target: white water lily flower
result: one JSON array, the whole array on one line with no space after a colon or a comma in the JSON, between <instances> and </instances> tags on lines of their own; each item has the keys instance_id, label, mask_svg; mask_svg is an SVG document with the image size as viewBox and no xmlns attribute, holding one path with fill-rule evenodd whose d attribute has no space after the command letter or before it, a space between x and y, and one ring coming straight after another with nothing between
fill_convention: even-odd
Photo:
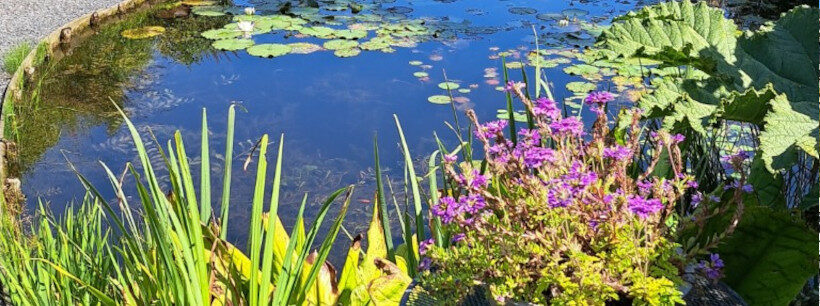
<instances>
[{"instance_id":1,"label":"white water lily flower","mask_svg":"<svg viewBox=\"0 0 820 306\"><path fill-rule=\"evenodd\" d=\"M244 8L244 13L247 15L254 15L255 13L255 8L253 7L248 7Z\"/></svg>"},{"instance_id":2,"label":"white water lily flower","mask_svg":"<svg viewBox=\"0 0 820 306\"><path fill-rule=\"evenodd\" d=\"M237 23L237 28L239 31L246 32L253 32L254 30L254 22L252 21L240 21L238 22Z\"/></svg>"},{"instance_id":3,"label":"white water lily flower","mask_svg":"<svg viewBox=\"0 0 820 306\"><path fill-rule=\"evenodd\" d=\"M558 21L558 26L559 26L563 27L568 26L570 21L567 19L562 19Z\"/></svg>"}]
</instances>

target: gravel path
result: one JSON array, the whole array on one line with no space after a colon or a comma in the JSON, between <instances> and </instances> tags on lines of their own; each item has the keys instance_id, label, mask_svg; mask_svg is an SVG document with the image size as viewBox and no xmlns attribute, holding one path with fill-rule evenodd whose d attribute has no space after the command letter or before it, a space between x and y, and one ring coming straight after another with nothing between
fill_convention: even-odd
<instances>
[{"instance_id":1,"label":"gravel path","mask_svg":"<svg viewBox=\"0 0 820 306\"><path fill-rule=\"evenodd\" d=\"M0 0L0 57L14 46L24 41L35 42L55 29L84 14L116 4L122 0ZM0 70L0 92L4 91L10 76Z\"/></svg>"}]
</instances>

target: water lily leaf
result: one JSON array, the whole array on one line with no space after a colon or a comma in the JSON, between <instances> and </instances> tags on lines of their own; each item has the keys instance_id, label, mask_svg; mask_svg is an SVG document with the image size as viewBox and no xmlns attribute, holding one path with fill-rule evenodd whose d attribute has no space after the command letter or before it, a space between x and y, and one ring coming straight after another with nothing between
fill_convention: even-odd
<instances>
[{"instance_id":1,"label":"water lily leaf","mask_svg":"<svg viewBox=\"0 0 820 306\"><path fill-rule=\"evenodd\" d=\"M216 1L206 0L185 0L180 2L181 4L191 6L212 6L216 4Z\"/></svg>"},{"instance_id":2,"label":"water lily leaf","mask_svg":"<svg viewBox=\"0 0 820 306\"><path fill-rule=\"evenodd\" d=\"M522 111L518 111L514 112L513 117L516 122L527 122L527 118L526 114ZM497 112L496 117L499 119L508 120L509 118L509 113L507 109L498 109Z\"/></svg>"},{"instance_id":3,"label":"water lily leaf","mask_svg":"<svg viewBox=\"0 0 820 306\"><path fill-rule=\"evenodd\" d=\"M324 49L320 46L312 43L299 42L297 43L291 43L287 45L292 48L291 49L291 53L298 54L307 54L315 52Z\"/></svg>"},{"instance_id":4,"label":"water lily leaf","mask_svg":"<svg viewBox=\"0 0 820 306\"><path fill-rule=\"evenodd\" d=\"M269 43L270 44L260 44L249 47L246 51L251 55L259 57L271 58L281 56L290 53L292 49L289 45Z\"/></svg>"},{"instance_id":5,"label":"water lily leaf","mask_svg":"<svg viewBox=\"0 0 820 306\"><path fill-rule=\"evenodd\" d=\"M359 43L355 41L339 39L333 39L335 40L330 40L325 42L323 45L324 49L332 50L351 49L359 46Z\"/></svg>"},{"instance_id":6,"label":"water lily leaf","mask_svg":"<svg viewBox=\"0 0 820 306\"><path fill-rule=\"evenodd\" d=\"M201 37L202 36L208 39L216 40L227 39L232 39L241 36L240 32L236 30L222 28L220 29L214 29L205 31L201 33Z\"/></svg>"},{"instance_id":7,"label":"water lily leaf","mask_svg":"<svg viewBox=\"0 0 820 306\"><path fill-rule=\"evenodd\" d=\"M385 49L390 47L390 44L381 39L375 38L371 39L371 40L361 43L359 47L364 50L369 50L371 51L376 50L380 50Z\"/></svg>"},{"instance_id":8,"label":"water lily leaf","mask_svg":"<svg viewBox=\"0 0 820 306\"><path fill-rule=\"evenodd\" d=\"M338 57L353 57L358 55L361 53L361 49L357 48L353 47L355 48L338 49L334 51L334 55Z\"/></svg>"},{"instance_id":9,"label":"water lily leaf","mask_svg":"<svg viewBox=\"0 0 820 306\"><path fill-rule=\"evenodd\" d=\"M575 18L585 16L589 14L589 11L584 10L580 9L564 9L561 14L567 17L571 18Z\"/></svg>"},{"instance_id":10,"label":"water lily leaf","mask_svg":"<svg viewBox=\"0 0 820 306\"><path fill-rule=\"evenodd\" d=\"M359 39L367 37L367 31L363 30L355 30L348 29L344 30L336 30L334 34L336 37L346 39Z\"/></svg>"},{"instance_id":11,"label":"water lily leaf","mask_svg":"<svg viewBox=\"0 0 820 306\"><path fill-rule=\"evenodd\" d=\"M428 102L435 104L450 104L452 100L449 96L445 95L435 95L428 97Z\"/></svg>"},{"instance_id":12,"label":"water lily leaf","mask_svg":"<svg viewBox=\"0 0 820 306\"><path fill-rule=\"evenodd\" d=\"M147 26L131 29L129 29L122 31L121 35L126 38L131 39L141 39L148 38L160 35L165 32L165 28L160 26Z\"/></svg>"},{"instance_id":13,"label":"water lily leaf","mask_svg":"<svg viewBox=\"0 0 820 306\"><path fill-rule=\"evenodd\" d=\"M245 49L254 45L254 41L250 39L223 39L221 40L217 40L212 43L213 47L220 50L230 51L234 51L238 50Z\"/></svg>"},{"instance_id":14,"label":"water lily leaf","mask_svg":"<svg viewBox=\"0 0 820 306\"><path fill-rule=\"evenodd\" d=\"M566 88L570 91L571 91L577 94L584 94L592 91L596 89L597 85L592 83L586 82L570 82L566 84Z\"/></svg>"},{"instance_id":15,"label":"water lily leaf","mask_svg":"<svg viewBox=\"0 0 820 306\"><path fill-rule=\"evenodd\" d=\"M415 72L414 71L413 76L420 78L429 76L428 75L428 73L421 71L417 72Z\"/></svg>"},{"instance_id":16,"label":"water lily leaf","mask_svg":"<svg viewBox=\"0 0 820 306\"><path fill-rule=\"evenodd\" d=\"M423 62L416 60L408 62L410 65L414 66L418 66L423 64Z\"/></svg>"},{"instance_id":17,"label":"water lily leaf","mask_svg":"<svg viewBox=\"0 0 820 306\"><path fill-rule=\"evenodd\" d=\"M600 68L587 64L579 64L566 67L563 70L565 73L574 75L589 76L594 75L600 72Z\"/></svg>"},{"instance_id":18,"label":"water lily leaf","mask_svg":"<svg viewBox=\"0 0 820 306\"><path fill-rule=\"evenodd\" d=\"M471 91L471 89L467 88L462 88L458 89L458 92L460 93L467 94L465 93L470 93Z\"/></svg>"},{"instance_id":19,"label":"water lily leaf","mask_svg":"<svg viewBox=\"0 0 820 306\"><path fill-rule=\"evenodd\" d=\"M526 7L512 7L508 9L509 13L520 15L527 15L536 14L537 10L532 8Z\"/></svg>"},{"instance_id":20,"label":"water lily leaf","mask_svg":"<svg viewBox=\"0 0 820 306\"><path fill-rule=\"evenodd\" d=\"M554 21L559 20L564 18L564 15L556 13L542 13L542 14L535 15L537 19L545 21Z\"/></svg>"},{"instance_id":21,"label":"water lily leaf","mask_svg":"<svg viewBox=\"0 0 820 306\"><path fill-rule=\"evenodd\" d=\"M452 82L443 82L438 84L438 87L442 89L449 90L454 90L458 88L459 88L459 84Z\"/></svg>"},{"instance_id":22,"label":"water lily leaf","mask_svg":"<svg viewBox=\"0 0 820 306\"><path fill-rule=\"evenodd\" d=\"M334 34L335 30L331 28L327 27L319 26L315 26L313 27L304 27L298 31L303 34L320 38L332 38Z\"/></svg>"},{"instance_id":23,"label":"water lily leaf","mask_svg":"<svg viewBox=\"0 0 820 306\"><path fill-rule=\"evenodd\" d=\"M520 69L522 68L524 64L522 62L518 61L510 61L505 64L505 67L509 69Z\"/></svg>"},{"instance_id":24,"label":"water lily leaf","mask_svg":"<svg viewBox=\"0 0 820 306\"><path fill-rule=\"evenodd\" d=\"M199 16L213 17L216 16L222 16L226 15L224 8L219 6L196 6L191 9L192 13Z\"/></svg>"}]
</instances>

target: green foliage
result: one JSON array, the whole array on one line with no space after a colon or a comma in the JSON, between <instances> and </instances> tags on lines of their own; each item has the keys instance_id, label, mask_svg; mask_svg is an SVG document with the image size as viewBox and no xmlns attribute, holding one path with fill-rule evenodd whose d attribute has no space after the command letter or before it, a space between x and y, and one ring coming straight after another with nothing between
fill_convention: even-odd
<instances>
[{"instance_id":1,"label":"green foliage","mask_svg":"<svg viewBox=\"0 0 820 306\"><path fill-rule=\"evenodd\" d=\"M809 231L799 220L794 220L788 213L758 206L748 208L736 230L718 249L726 264L724 281L744 297L745 301L752 305L788 305L800 291L807 279L818 272L816 232Z\"/></svg>"},{"instance_id":2,"label":"green foliage","mask_svg":"<svg viewBox=\"0 0 820 306\"><path fill-rule=\"evenodd\" d=\"M2 59L3 65L3 70L8 74L12 74L18 69L22 62L25 58L30 52L34 48L29 42L24 42L20 44L13 47L4 54Z\"/></svg>"},{"instance_id":3,"label":"green foliage","mask_svg":"<svg viewBox=\"0 0 820 306\"><path fill-rule=\"evenodd\" d=\"M750 180L758 190L769 190L759 194L761 203L774 206L795 205L795 200L782 201L783 197L770 186L786 186L782 172L792 171L803 153L816 162L818 157L818 117L820 110L817 106L818 82L818 45L814 43L818 30L818 9L802 6L785 13L778 21L766 24L758 30L738 33L732 21L723 17L722 11L708 7L705 3L693 4L688 1L663 3L617 18L611 29L605 30L598 43L610 57L620 56L660 61L661 66L675 67L684 66L686 71L676 76L670 75L653 79L654 93L641 96L638 106L646 111L646 118L664 118L664 127L684 133L688 130L696 132L695 136L708 139L714 135L712 127L727 121L753 124L761 130L756 157L762 159L763 167L754 167Z\"/></svg>"}]
</instances>

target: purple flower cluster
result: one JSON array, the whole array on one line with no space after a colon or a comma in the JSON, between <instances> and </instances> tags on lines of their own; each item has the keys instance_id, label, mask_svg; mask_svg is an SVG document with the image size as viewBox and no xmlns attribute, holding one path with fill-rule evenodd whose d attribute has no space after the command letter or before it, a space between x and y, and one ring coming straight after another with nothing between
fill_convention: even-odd
<instances>
[{"instance_id":1,"label":"purple flower cluster","mask_svg":"<svg viewBox=\"0 0 820 306\"><path fill-rule=\"evenodd\" d=\"M544 116L552 120L558 120L561 116L561 112L554 101L544 97L541 97L533 101L533 107L532 111L534 115L539 116Z\"/></svg>"},{"instance_id":2,"label":"purple flower cluster","mask_svg":"<svg viewBox=\"0 0 820 306\"><path fill-rule=\"evenodd\" d=\"M627 197L627 203L628 207L634 214L638 215L642 219L661 210L663 207L661 200L657 199L646 199L639 196L632 195Z\"/></svg>"},{"instance_id":3,"label":"purple flower cluster","mask_svg":"<svg viewBox=\"0 0 820 306\"><path fill-rule=\"evenodd\" d=\"M589 94L584 100L585 103L589 105L603 105L614 100L614 96L612 93L603 91L597 91Z\"/></svg>"},{"instance_id":4,"label":"purple flower cluster","mask_svg":"<svg viewBox=\"0 0 820 306\"><path fill-rule=\"evenodd\" d=\"M707 277L713 280L717 280L721 278L723 274L722 270L724 267L724 262L720 259L719 254L712 253L708 262L704 260L700 261L698 266L699 270L703 272Z\"/></svg>"},{"instance_id":5,"label":"purple flower cluster","mask_svg":"<svg viewBox=\"0 0 820 306\"><path fill-rule=\"evenodd\" d=\"M736 171L741 172L744 162L753 156L748 152L740 149L737 153L730 155L721 157L721 160L723 164L724 169L728 172Z\"/></svg>"},{"instance_id":6,"label":"purple flower cluster","mask_svg":"<svg viewBox=\"0 0 820 306\"><path fill-rule=\"evenodd\" d=\"M574 117L569 117L551 123L550 128L555 132L559 134L576 136L576 137L584 135L584 131L583 130L584 126L582 122L578 118Z\"/></svg>"},{"instance_id":7,"label":"purple flower cluster","mask_svg":"<svg viewBox=\"0 0 820 306\"><path fill-rule=\"evenodd\" d=\"M504 120L494 120L496 121L491 121L481 125L475 132L477 137L483 137L487 139L494 139L508 126L508 121Z\"/></svg>"},{"instance_id":8,"label":"purple flower cluster","mask_svg":"<svg viewBox=\"0 0 820 306\"><path fill-rule=\"evenodd\" d=\"M631 156L631 152L628 148L618 145L611 147L605 148L603 152L603 157L615 160L628 160Z\"/></svg>"},{"instance_id":9,"label":"purple flower cluster","mask_svg":"<svg viewBox=\"0 0 820 306\"><path fill-rule=\"evenodd\" d=\"M443 223L450 224L458 218L466 213L468 213L474 216L481 212L486 206L486 202L482 196L473 193L472 195L464 196L457 201L452 197L444 197L439 200L439 204L431 206L431 212L436 216L440 218ZM472 219L465 217L464 222L468 224L472 223Z\"/></svg>"},{"instance_id":10,"label":"purple flower cluster","mask_svg":"<svg viewBox=\"0 0 820 306\"><path fill-rule=\"evenodd\" d=\"M749 184L745 184L741 185L742 184L738 181L732 181L731 183L724 186L724 190L735 189L739 189L745 193L750 193L754 192L754 190L753 186Z\"/></svg>"},{"instance_id":11,"label":"purple flower cluster","mask_svg":"<svg viewBox=\"0 0 820 306\"><path fill-rule=\"evenodd\" d=\"M476 190L481 189L487 186L489 182L488 176L480 174L479 170L473 170L469 176L463 174L459 174L458 178L456 176L456 181L461 185L468 188Z\"/></svg>"}]
</instances>

